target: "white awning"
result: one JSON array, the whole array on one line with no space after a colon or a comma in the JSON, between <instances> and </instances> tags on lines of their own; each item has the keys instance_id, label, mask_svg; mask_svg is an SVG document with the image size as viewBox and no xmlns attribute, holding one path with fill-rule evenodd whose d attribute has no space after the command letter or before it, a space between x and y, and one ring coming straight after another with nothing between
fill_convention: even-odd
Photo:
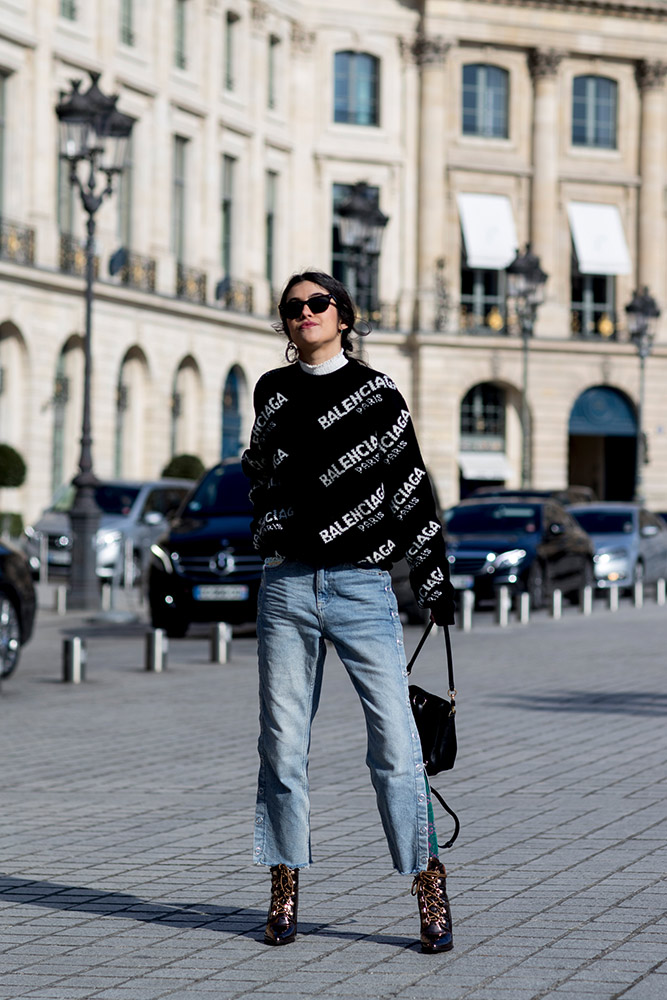
<instances>
[{"instance_id":1,"label":"white awning","mask_svg":"<svg viewBox=\"0 0 667 1000\"><path fill-rule=\"evenodd\" d=\"M631 270L631 261L618 208L614 205L580 202L570 202L567 207L573 240L577 256L579 270L583 274L610 275L629 274Z\"/></svg>"},{"instance_id":2,"label":"white awning","mask_svg":"<svg viewBox=\"0 0 667 1000\"><path fill-rule=\"evenodd\" d=\"M460 467L464 478L468 480L482 480L505 481L512 477L514 471L504 453L479 451L481 452L460 452L458 456Z\"/></svg>"},{"instance_id":3,"label":"white awning","mask_svg":"<svg viewBox=\"0 0 667 1000\"><path fill-rule=\"evenodd\" d=\"M511 204L509 198L502 195L465 193L459 193L457 199L466 250L468 266L472 268L503 270L512 262L516 255L518 244Z\"/></svg>"}]
</instances>

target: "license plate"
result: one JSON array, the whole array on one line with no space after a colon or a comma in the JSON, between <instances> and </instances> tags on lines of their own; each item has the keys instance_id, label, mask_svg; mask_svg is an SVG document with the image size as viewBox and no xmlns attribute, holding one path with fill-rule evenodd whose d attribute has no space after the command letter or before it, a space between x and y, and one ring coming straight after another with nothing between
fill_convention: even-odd
<instances>
[{"instance_id":1,"label":"license plate","mask_svg":"<svg viewBox=\"0 0 667 1000\"><path fill-rule=\"evenodd\" d=\"M68 565L71 561L71 554L66 551L53 551L48 553L48 563L56 565Z\"/></svg>"},{"instance_id":2,"label":"license plate","mask_svg":"<svg viewBox=\"0 0 667 1000\"><path fill-rule=\"evenodd\" d=\"M199 585L193 588L193 596L195 600L204 601L244 601L248 599L249 595L249 587L244 585Z\"/></svg>"},{"instance_id":3,"label":"license plate","mask_svg":"<svg viewBox=\"0 0 667 1000\"><path fill-rule=\"evenodd\" d=\"M453 575L450 577L452 588L461 590L466 589L472 589L474 582L474 577L471 575Z\"/></svg>"}]
</instances>

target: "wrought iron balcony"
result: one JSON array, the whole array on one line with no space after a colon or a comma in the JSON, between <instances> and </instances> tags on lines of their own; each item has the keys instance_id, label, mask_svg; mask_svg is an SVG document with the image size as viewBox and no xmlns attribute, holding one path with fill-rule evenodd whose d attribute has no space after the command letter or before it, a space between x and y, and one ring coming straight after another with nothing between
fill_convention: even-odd
<instances>
[{"instance_id":1,"label":"wrought iron balcony","mask_svg":"<svg viewBox=\"0 0 667 1000\"><path fill-rule=\"evenodd\" d=\"M61 233L60 238L60 247L59 266L61 272L79 277L85 277L86 269L86 242L69 234ZM99 256L94 256L94 276L97 280L99 274Z\"/></svg>"},{"instance_id":2,"label":"wrought iron balcony","mask_svg":"<svg viewBox=\"0 0 667 1000\"><path fill-rule=\"evenodd\" d=\"M179 262L177 263L176 286L176 293L177 297L196 303L205 304L206 300L207 284L207 280L205 272L198 269L188 267Z\"/></svg>"},{"instance_id":3,"label":"wrought iron balcony","mask_svg":"<svg viewBox=\"0 0 667 1000\"><path fill-rule=\"evenodd\" d=\"M5 219L0 219L0 259L7 260L13 263L29 265L34 264L35 241L35 232L33 228L15 223Z\"/></svg>"},{"instance_id":4,"label":"wrought iron balcony","mask_svg":"<svg viewBox=\"0 0 667 1000\"><path fill-rule=\"evenodd\" d=\"M615 311L610 312L602 306L598 306L586 304L586 306L572 308L570 315L570 326L571 334L574 339L590 339L600 341L620 339Z\"/></svg>"},{"instance_id":5,"label":"wrought iron balcony","mask_svg":"<svg viewBox=\"0 0 667 1000\"><path fill-rule=\"evenodd\" d=\"M390 331L399 331L400 327L400 321L398 303L381 302L369 309L359 309L359 318L363 321L368 323L375 329Z\"/></svg>"},{"instance_id":6,"label":"wrought iron balcony","mask_svg":"<svg viewBox=\"0 0 667 1000\"><path fill-rule=\"evenodd\" d=\"M236 311L251 314L253 311L253 289L252 284L229 278L224 278L218 284L216 288L216 298L220 303L222 307Z\"/></svg>"},{"instance_id":7,"label":"wrought iron balcony","mask_svg":"<svg viewBox=\"0 0 667 1000\"><path fill-rule=\"evenodd\" d=\"M156 287L156 261L152 258L129 251L126 255L126 259L119 273L122 284L137 290L149 292L154 292Z\"/></svg>"},{"instance_id":8,"label":"wrought iron balcony","mask_svg":"<svg viewBox=\"0 0 667 1000\"><path fill-rule=\"evenodd\" d=\"M492 304L484 314L475 310L467 303L461 303L459 309L459 329L461 333L468 334L489 336L500 335L507 335L511 326L513 317L505 317L496 304Z\"/></svg>"}]
</instances>

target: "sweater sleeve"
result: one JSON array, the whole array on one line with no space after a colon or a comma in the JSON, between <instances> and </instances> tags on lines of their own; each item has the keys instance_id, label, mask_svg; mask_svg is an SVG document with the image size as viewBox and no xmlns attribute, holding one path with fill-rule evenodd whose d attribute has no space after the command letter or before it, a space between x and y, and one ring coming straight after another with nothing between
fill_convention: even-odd
<instances>
[{"instance_id":1,"label":"sweater sleeve","mask_svg":"<svg viewBox=\"0 0 667 1000\"><path fill-rule=\"evenodd\" d=\"M260 379L255 388L253 400L255 418L251 433L249 446L242 455L242 467L251 484L249 494L253 507L253 517L250 525L254 548L264 556L276 554L279 548L279 536L282 530L285 511L281 510L268 439L272 430L271 415L271 407L267 400L263 379Z\"/></svg>"},{"instance_id":2,"label":"sweater sleeve","mask_svg":"<svg viewBox=\"0 0 667 1000\"><path fill-rule=\"evenodd\" d=\"M406 402L397 390L388 390L382 412L384 424L381 428L379 437L384 467L384 479L386 495L391 511L398 552L405 557L410 568L410 584L420 607L445 609L445 618L453 622L453 593L450 581L445 541L430 481L421 453L410 414Z\"/></svg>"}]
</instances>

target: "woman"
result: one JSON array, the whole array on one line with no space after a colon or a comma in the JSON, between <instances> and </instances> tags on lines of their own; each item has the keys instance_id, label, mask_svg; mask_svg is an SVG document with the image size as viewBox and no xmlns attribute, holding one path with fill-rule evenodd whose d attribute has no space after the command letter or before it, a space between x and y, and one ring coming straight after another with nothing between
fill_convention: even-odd
<instances>
[{"instance_id":1,"label":"woman","mask_svg":"<svg viewBox=\"0 0 667 1000\"><path fill-rule=\"evenodd\" d=\"M272 868L272 892L265 942L277 946L294 941L297 929L298 871L311 863L308 767L311 725L318 706L327 639L333 644L362 701L368 736L367 761L394 867L402 874L412 874L420 911L422 951L437 952L453 947L444 866L439 862L428 793L419 740L409 703L401 626L388 568L405 555L411 567L410 580L420 605L429 608L436 624L452 623L453 608L443 536L407 405L389 377L351 358L355 308L343 284L325 273L309 271L291 277L279 301L280 328L288 338L286 357L292 363L264 374L254 389L255 422L242 464L252 483L254 545L265 558L257 624L260 685L260 760L253 860Z\"/></svg>"}]
</instances>

